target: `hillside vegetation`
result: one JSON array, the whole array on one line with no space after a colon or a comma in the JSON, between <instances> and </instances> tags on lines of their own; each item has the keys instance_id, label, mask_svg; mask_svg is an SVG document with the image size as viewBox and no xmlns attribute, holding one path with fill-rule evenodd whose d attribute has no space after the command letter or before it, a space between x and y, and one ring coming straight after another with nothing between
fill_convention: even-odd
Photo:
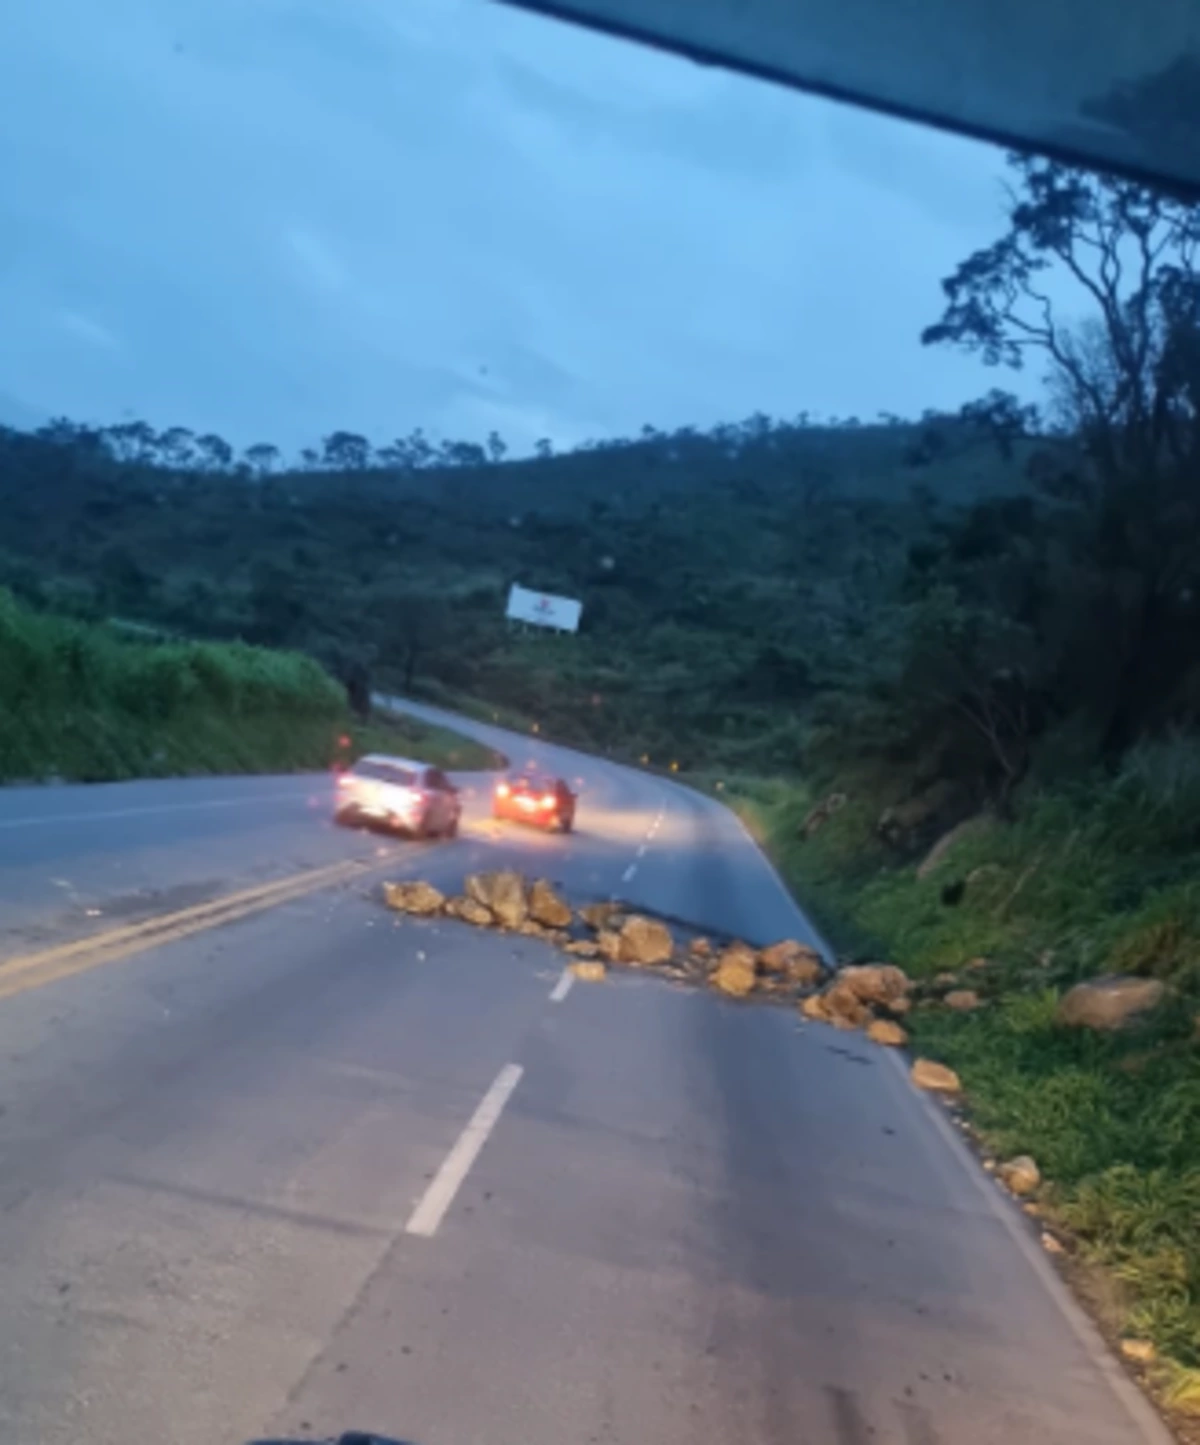
<instances>
[{"instance_id":1,"label":"hillside vegetation","mask_svg":"<svg viewBox=\"0 0 1200 1445\"><path fill-rule=\"evenodd\" d=\"M705 432L687 428L512 459L501 440L432 442L419 430L384 446L338 431L292 461L265 441L237 455L221 437L133 422L95 430L62 419L33 434L0 432L0 580L41 616L144 624L233 646L295 649L329 668L364 717L372 689L404 690L537 727L542 735L687 774L744 808L845 953L885 953L919 976L971 977L981 1007L916 1009L911 1026L919 1047L959 1068L977 1125L997 1151L1034 1153L1046 1178L1035 1206L1069 1238L1073 1259L1108 1269L1107 1320L1155 1359L1148 1374L1179 1409L1200 1410L1200 976L1200 274L1200 218L1186 205L1138 186L1016 159L1001 235L943 282L943 311L923 336L1001 366L1032 364L1049 374L1043 415L998 389L953 415L928 413L918 421L755 417ZM1162 1004L1122 1030L1066 1026L1056 1012L1068 986L1106 970L1162 981ZM192 710L178 681L132 691L129 768L147 767ZM583 599L577 638L509 631L502 610L512 581ZM295 657L277 666L313 680L312 745L341 703ZM1045 296L1048 271L1075 279L1079 303L1066 321ZM144 717L162 695L176 711Z\"/></svg>"},{"instance_id":2,"label":"hillside vegetation","mask_svg":"<svg viewBox=\"0 0 1200 1445\"><path fill-rule=\"evenodd\" d=\"M34 612L0 589L0 781L100 781L197 773L274 772L321 768L372 748L408 753L453 767L491 766L496 760L486 749L438 729L390 718L363 727L351 721L343 689L310 657L245 645L133 640L119 629Z\"/></svg>"}]
</instances>

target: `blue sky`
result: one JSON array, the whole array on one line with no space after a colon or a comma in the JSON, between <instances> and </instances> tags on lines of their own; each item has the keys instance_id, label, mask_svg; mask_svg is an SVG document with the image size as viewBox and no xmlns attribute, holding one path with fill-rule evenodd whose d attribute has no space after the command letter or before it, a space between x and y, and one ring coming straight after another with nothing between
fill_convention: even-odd
<instances>
[{"instance_id":1,"label":"blue sky","mask_svg":"<svg viewBox=\"0 0 1200 1445\"><path fill-rule=\"evenodd\" d=\"M567 446L586 437L768 414L911 412L963 402L999 380L969 359L919 348L918 331L938 314L938 279L998 229L1000 156L989 148L800 96L480 0L43 0L3 7L0 29L0 422L60 413L100 422L131 416L221 432L238 444L270 439L291 450L341 426L383 441L421 425L436 436L478 438L495 427L520 449L544 434Z\"/></svg>"}]
</instances>

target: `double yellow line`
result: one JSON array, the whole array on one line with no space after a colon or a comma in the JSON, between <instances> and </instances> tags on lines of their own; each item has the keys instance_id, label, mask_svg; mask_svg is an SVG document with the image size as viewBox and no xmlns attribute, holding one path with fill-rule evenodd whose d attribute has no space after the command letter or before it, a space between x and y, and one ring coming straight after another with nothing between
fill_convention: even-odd
<instances>
[{"instance_id":1,"label":"double yellow line","mask_svg":"<svg viewBox=\"0 0 1200 1445\"><path fill-rule=\"evenodd\" d=\"M346 861L304 872L125 926L95 934L45 950L0 960L0 999L31 990L158 946L174 942L210 928L233 921L354 878L386 865L378 859Z\"/></svg>"}]
</instances>

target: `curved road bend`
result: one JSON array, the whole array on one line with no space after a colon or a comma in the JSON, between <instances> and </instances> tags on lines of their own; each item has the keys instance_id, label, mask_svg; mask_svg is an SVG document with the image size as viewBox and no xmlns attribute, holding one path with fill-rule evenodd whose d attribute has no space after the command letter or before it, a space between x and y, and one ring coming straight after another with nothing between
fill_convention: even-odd
<instances>
[{"instance_id":1,"label":"curved road bend","mask_svg":"<svg viewBox=\"0 0 1200 1445\"><path fill-rule=\"evenodd\" d=\"M777 1009L737 1006L636 976L568 986L560 958L542 944L385 914L369 875L235 922L0 998L0 1440L18 1445L225 1445L370 1428L418 1445L696 1445L1076 1445L1125 1445L1166 1437L1067 1299L1029 1232L888 1054ZM805 923L756 849L723 809L668 782L508 736L499 745L583 780L578 833L564 839L492 828L480 779L462 838L423 848L332 828L327 778L210 780L0 793L0 957L353 856L455 888L467 869L511 861L585 896L618 895L756 940L805 930Z\"/></svg>"}]
</instances>

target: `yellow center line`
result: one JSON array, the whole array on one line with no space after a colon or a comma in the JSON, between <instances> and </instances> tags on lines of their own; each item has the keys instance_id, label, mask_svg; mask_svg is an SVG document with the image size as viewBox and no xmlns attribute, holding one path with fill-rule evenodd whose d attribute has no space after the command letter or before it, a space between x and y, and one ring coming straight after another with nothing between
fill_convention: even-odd
<instances>
[{"instance_id":1,"label":"yellow center line","mask_svg":"<svg viewBox=\"0 0 1200 1445\"><path fill-rule=\"evenodd\" d=\"M6 998L229 922L386 867L396 868L399 859L350 860L309 870L133 924L97 933L53 948L0 960L0 999Z\"/></svg>"}]
</instances>

